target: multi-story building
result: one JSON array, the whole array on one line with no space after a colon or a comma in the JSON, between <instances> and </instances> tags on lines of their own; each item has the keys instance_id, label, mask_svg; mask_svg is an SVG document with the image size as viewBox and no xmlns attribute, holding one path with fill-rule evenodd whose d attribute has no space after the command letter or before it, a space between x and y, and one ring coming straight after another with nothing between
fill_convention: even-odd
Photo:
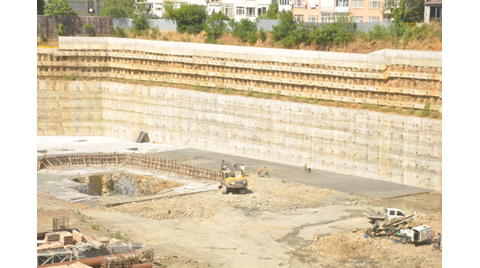
<instances>
[{"instance_id":1,"label":"multi-story building","mask_svg":"<svg viewBox=\"0 0 480 268\"><path fill-rule=\"evenodd\" d=\"M221 12L231 19L237 20L246 19L254 20L260 15L266 13L270 4L272 3L272 0L149 0L147 3L152 5L152 13L158 17L162 17L163 13L163 2L171 2L175 3L176 7L179 7L182 3L195 4L206 6L208 14L212 14L214 12Z\"/></svg>"},{"instance_id":2,"label":"multi-story building","mask_svg":"<svg viewBox=\"0 0 480 268\"><path fill-rule=\"evenodd\" d=\"M335 21L335 17L339 14L346 14L351 13L356 22L382 22L386 17L383 11L383 4L384 0L279 0L279 13L283 10L287 11L291 10L294 16L294 20L315 23L330 23ZM399 0L386 0L395 2Z\"/></svg>"},{"instance_id":3,"label":"multi-story building","mask_svg":"<svg viewBox=\"0 0 480 268\"><path fill-rule=\"evenodd\" d=\"M73 11L75 11L78 15L79 16L92 16L99 15L100 13L100 0L67 0L67 1L72 7Z\"/></svg>"}]
</instances>

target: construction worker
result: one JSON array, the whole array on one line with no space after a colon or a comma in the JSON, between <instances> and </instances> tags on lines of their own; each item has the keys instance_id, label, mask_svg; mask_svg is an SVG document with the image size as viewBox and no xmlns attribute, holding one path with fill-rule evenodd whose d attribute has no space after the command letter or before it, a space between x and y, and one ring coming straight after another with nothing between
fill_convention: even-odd
<instances>
[{"instance_id":1,"label":"construction worker","mask_svg":"<svg viewBox=\"0 0 480 268\"><path fill-rule=\"evenodd\" d=\"M242 175L243 176L245 176L246 170L246 168L244 164L243 163L241 167Z\"/></svg>"},{"instance_id":2,"label":"construction worker","mask_svg":"<svg viewBox=\"0 0 480 268\"><path fill-rule=\"evenodd\" d=\"M304 171L306 174L307 170L307 163L305 163L304 167Z\"/></svg>"},{"instance_id":3,"label":"construction worker","mask_svg":"<svg viewBox=\"0 0 480 268\"><path fill-rule=\"evenodd\" d=\"M268 171L266 167L264 168L265 172L265 176L269 177Z\"/></svg>"},{"instance_id":4,"label":"construction worker","mask_svg":"<svg viewBox=\"0 0 480 268\"><path fill-rule=\"evenodd\" d=\"M236 171L237 167L237 163L234 163L233 166L233 167Z\"/></svg>"}]
</instances>

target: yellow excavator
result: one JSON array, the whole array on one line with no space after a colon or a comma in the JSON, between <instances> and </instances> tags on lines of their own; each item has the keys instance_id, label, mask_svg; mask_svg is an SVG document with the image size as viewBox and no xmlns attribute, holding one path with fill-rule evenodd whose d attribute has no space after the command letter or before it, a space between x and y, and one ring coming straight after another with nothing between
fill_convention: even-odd
<instances>
[{"instance_id":1,"label":"yellow excavator","mask_svg":"<svg viewBox=\"0 0 480 268\"><path fill-rule=\"evenodd\" d=\"M237 176L235 174L234 168L232 167L230 163L225 163L223 159L222 161L221 168L221 181L219 187L220 188L222 188L222 194L226 194L229 192L233 192L233 190L237 190L241 194L245 194L248 185L248 181L244 178L242 172Z\"/></svg>"}]
</instances>

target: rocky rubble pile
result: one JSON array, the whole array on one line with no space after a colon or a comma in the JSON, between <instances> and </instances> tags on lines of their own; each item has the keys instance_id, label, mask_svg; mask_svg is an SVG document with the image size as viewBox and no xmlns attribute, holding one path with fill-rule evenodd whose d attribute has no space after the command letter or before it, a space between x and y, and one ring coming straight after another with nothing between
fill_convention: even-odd
<instances>
[{"instance_id":1,"label":"rocky rubble pile","mask_svg":"<svg viewBox=\"0 0 480 268\"><path fill-rule=\"evenodd\" d=\"M340 234L335 234L323 237L313 236L315 243L307 247L306 249L313 252L314 256L331 265L337 266L339 265L347 267L431 267L429 266L441 267L442 261L442 256L441 251L435 251L430 243L417 244L415 245L400 243L396 243L394 239L385 237L377 237L374 239L370 237L365 238L364 233L360 230L354 233ZM422 214L408 225L417 226L421 224L425 224L433 227L435 232L441 229L441 213L426 215Z\"/></svg>"}]
</instances>

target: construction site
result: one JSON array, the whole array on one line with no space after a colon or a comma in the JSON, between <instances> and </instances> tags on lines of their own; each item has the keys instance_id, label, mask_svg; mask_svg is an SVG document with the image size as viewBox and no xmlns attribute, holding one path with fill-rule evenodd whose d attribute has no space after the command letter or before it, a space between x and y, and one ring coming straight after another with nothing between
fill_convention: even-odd
<instances>
[{"instance_id":1,"label":"construction site","mask_svg":"<svg viewBox=\"0 0 480 268\"><path fill-rule=\"evenodd\" d=\"M37 48L37 267L437 267L442 265L442 52L386 49L366 54L293 50L100 37L58 37L58 48ZM422 110L438 113L440 119L416 115ZM396 108L414 111L407 114L389 113ZM377 111L357 107L380 107Z\"/></svg>"}]
</instances>

